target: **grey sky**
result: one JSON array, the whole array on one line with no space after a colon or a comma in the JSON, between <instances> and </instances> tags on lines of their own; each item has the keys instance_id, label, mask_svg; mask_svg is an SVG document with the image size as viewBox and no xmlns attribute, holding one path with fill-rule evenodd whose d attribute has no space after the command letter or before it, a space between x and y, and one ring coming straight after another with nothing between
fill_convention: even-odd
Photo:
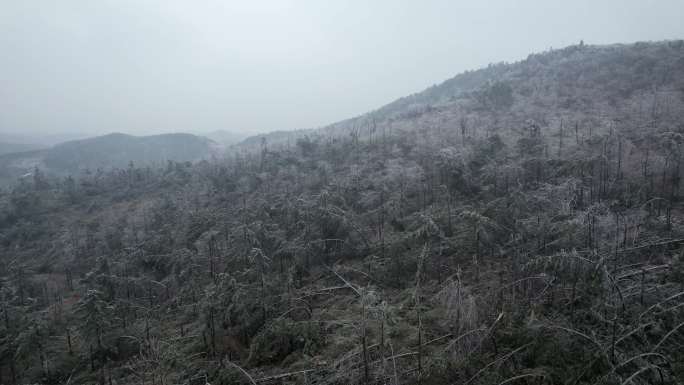
<instances>
[{"instance_id":1,"label":"grey sky","mask_svg":"<svg viewBox=\"0 0 684 385\"><path fill-rule=\"evenodd\" d=\"M684 38L684 0L586 0L470 1L336 0L267 1L85 0L0 0L0 133L39 133L78 132L97 134L115 131L139 134L179 131L209 131L219 129L250 132L315 127L363 113L467 70L485 66L491 62L520 60L532 52L573 44L582 39L589 44Z\"/></svg>"}]
</instances>

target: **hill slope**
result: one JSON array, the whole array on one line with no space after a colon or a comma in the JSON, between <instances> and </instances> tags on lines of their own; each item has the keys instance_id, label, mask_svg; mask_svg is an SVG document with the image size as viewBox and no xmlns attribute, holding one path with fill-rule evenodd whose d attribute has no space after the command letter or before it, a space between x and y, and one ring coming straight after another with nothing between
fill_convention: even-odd
<instances>
[{"instance_id":1,"label":"hill slope","mask_svg":"<svg viewBox=\"0 0 684 385\"><path fill-rule=\"evenodd\" d=\"M292 137L282 132L244 142L245 150L226 160L109 171L75 180L35 174L0 198L0 300L7 322L0 323L3 360L0 382L87 383L135 383L144 378L156 383L431 384L573 384L680 383L684 375L684 258L684 220L681 188L684 124L684 45L680 41L599 47L577 46L532 56L521 63L488 67L361 117Z\"/></svg>"},{"instance_id":2,"label":"hill slope","mask_svg":"<svg viewBox=\"0 0 684 385\"><path fill-rule=\"evenodd\" d=\"M315 131L305 130L285 135L281 132L263 135L271 145L279 146L305 136L347 138L351 135L365 135L381 122L414 125L414 119L424 114L438 117L458 130L464 114L470 111L490 113L498 110L523 114L527 117L582 113L593 117L613 115L637 108L633 104L638 102L642 120L650 104L668 102L679 95L684 87L684 82L679 75L684 65L680 50L684 41L676 41L655 43L617 44L605 46L579 45L537 54L531 54L524 60L510 64L504 63L492 64L485 68L463 73L418 93L399 99L366 114L323 127ZM491 86L503 84L512 90L511 107L495 96L497 89ZM258 140L250 140L248 148L257 148Z\"/></svg>"}]
</instances>

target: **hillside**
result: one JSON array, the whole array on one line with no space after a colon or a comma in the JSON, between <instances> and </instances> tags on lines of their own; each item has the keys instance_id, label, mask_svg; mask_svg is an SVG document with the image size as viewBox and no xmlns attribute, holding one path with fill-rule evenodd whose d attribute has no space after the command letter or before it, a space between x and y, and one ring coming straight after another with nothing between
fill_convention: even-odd
<instances>
[{"instance_id":1,"label":"hillside","mask_svg":"<svg viewBox=\"0 0 684 385\"><path fill-rule=\"evenodd\" d=\"M604 46L578 45L530 56L525 60L469 72L367 114L315 130L277 133L246 139L228 159L196 162L170 162L158 167L132 167L81 176L80 180L35 173L0 196L0 298L4 321L0 325L0 383L223 384L681 384L684 373L684 223L681 184L684 137L684 42L677 41ZM59 154L78 153L76 147L65 147Z\"/></svg>"},{"instance_id":2,"label":"hillside","mask_svg":"<svg viewBox=\"0 0 684 385\"><path fill-rule=\"evenodd\" d=\"M542 53L532 54L520 62L491 64L486 68L465 72L423 91L399 99L368 113L320 128L317 133L321 137L336 137L345 138L351 135L368 135L367 130L380 122L413 125L415 119L422 115L437 116L442 120L440 124L451 125L457 128L463 115L474 111L481 116L481 111L492 112L499 110L506 111L506 117L519 112L526 118L533 118L537 115L555 116L580 113L596 118L623 113L619 108L640 112L643 120L647 109L646 94L655 95L668 100L678 95L684 85L676 75L684 65L684 59L677 53L681 40L667 43L656 43L616 44L607 46L577 45ZM269 143L280 146L299 137L318 135L308 129L286 136L280 132L265 136ZM495 97L496 89L490 87L499 84L509 86L514 93L509 101ZM520 122L514 122L519 126L524 124Z\"/></svg>"}]
</instances>

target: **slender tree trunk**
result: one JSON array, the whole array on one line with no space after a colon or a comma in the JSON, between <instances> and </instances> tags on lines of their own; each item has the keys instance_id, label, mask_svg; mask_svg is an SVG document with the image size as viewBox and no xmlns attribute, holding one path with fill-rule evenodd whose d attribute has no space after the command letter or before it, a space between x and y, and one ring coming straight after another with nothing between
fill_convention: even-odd
<instances>
[{"instance_id":1,"label":"slender tree trunk","mask_svg":"<svg viewBox=\"0 0 684 385\"><path fill-rule=\"evenodd\" d=\"M422 382L422 322L419 303L416 309L418 321L418 344L417 351L418 379L418 383L421 384Z\"/></svg>"},{"instance_id":2,"label":"slender tree trunk","mask_svg":"<svg viewBox=\"0 0 684 385\"><path fill-rule=\"evenodd\" d=\"M361 298L362 304L362 350L364 365L364 384L369 384L369 366L367 350L367 344L366 321L366 317L365 300L363 297Z\"/></svg>"},{"instance_id":3,"label":"slender tree trunk","mask_svg":"<svg viewBox=\"0 0 684 385\"><path fill-rule=\"evenodd\" d=\"M559 142L558 157L560 158L562 157L563 139L563 121L561 118L560 122L559 135Z\"/></svg>"},{"instance_id":4,"label":"slender tree trunk","mask_svg":"<svg viewBox=\"0 0 684 385\"><path fill-rule=\"evenodd\" d=\"M67 334L67 338L68 350L69 355L73 355L72 344L70 330L67 326L66 330Z\"/></svg>"},{"instance_id":5,"label":"slender tree trunk","mask_svg":"<svg viewBox=\"0 0 684 385\"><path fill-rule=\"evenodd\" d=\"M94 357L93 349L92 345L93 344L89 345L89 349L90 367L91 371L93 371L95 370Z\"/></svg>"},{"instance_id":6,"label":"slender tree trunk","mask_svg":"<svg viewBox=\"0 0 684 385\"><path fill-rule=\"evenodd\" d=\"M12 381L12 384L16 385L17 380L16 371L16 366L14 358L10 358L10 369Z\"/></svg>"}]
</instances>

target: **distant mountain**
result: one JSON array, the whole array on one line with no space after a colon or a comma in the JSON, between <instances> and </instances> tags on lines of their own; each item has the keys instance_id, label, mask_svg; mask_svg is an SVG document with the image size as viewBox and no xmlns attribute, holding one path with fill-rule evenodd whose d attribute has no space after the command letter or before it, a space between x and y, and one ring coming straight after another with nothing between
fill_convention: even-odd
<instances>
[{"instance_id":1,"label":"distant mountain","mask_svg":"<svg viewBox=\"0 0 684 385\"><path fill-rule=\"evenodd\" d=\"M220 146L210 139L190 134L179 133L148 136L135 136L117 133L107 135L62 143L47 149L12 154L0 155L0 184L6 184L38 167L46 172L57 175L75 174L86 169L99 169L122 168L126 167L132 162L137 166L153 164L161 164L167 161L193 161L207 158L219 152Z\"/></svg>"},{"instance_id":2,"label":"distant mountain","mask_svg":"<svg viewBox=\"0 0 684 385\"><path fill-rule=\"evenodd\" d=\"M210 153L213 142L209 139L189 134L168 134L138 137L119 133L114 133L108 135L59 144L47 151L44 161L49 169L72 171L88 168L102 168L125 167L131 162L138 164L146 164L170 161L192 161L207 157Z\"/></svg>"},{"instance_id":3,"label":"distant mountain","mask_svg":"<svg viewBox=\"0 0 684 385\"><path fill-rule=\"evenodd\" d=\"M42 148L42 146L36 144L24 143L0 142L0 155L30 151Z\"/></svg>"},{"instance_id":4,"label":"distant mountain","mask_svg":"<svg viewBox=\"0 0 684 385\"><path fill-rule=\"evenodd\" d=\"M259 151L264 144L268 148L286 148L296 144L298 140L311 135L313 136L320 135L320 129L300 129L298 130L286 131L282 130L251 136L248 137L236 144L233 150L238 151Z\"/></svg>"},{"instance_id":5,"label":"distant mountain","mask_svg":"<svg viewBox=\"0 0 684 385\"><path fill-rule=\"evenodd\" d=\"M217 130L202 135L220 144L225 146L229 146L237 143L243 140L249 136L243 133L234 132L225 130Z\"/></svg>"},{"instance_id":6,"label":"distant mountain","mask_svg":"<svg viewBox=\"0 0 684 385\"><path fill-rule=\"evenodd\" d=\"M32 145L36 148L47 148L64 142L84 139L91 136L83 133L65 132L61 132L57 133L35 133L31 134L17 133L0 133L0 142L11 143L16 143Z\"/></svg>"}]
</instances>

